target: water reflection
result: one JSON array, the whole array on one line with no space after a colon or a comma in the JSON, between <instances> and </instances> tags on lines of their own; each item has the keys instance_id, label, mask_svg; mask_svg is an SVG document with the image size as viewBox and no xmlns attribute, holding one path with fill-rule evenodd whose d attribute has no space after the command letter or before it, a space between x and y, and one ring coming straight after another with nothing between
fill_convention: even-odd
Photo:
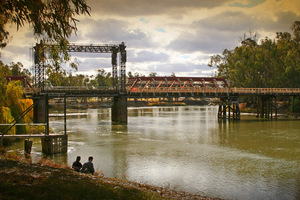
<instances>
[{"instance_id":1,"label":"water reflection","mask_svg":"<svg viewBox=\"0 0 300 200\"><path fill-rule=\"evenodd\" d=\"M68 111L68 119L69 151L67 156L57 155L52 158L58 162L68 162L70 166L78 154L84 163L90 155L94 156L95 168L109 177L125 178L136 181L162 186L168 186L189 192L198 193L210 196L232 199L299 199L300 177L300 133L300 122L293 120L278 120L268 121L257 119L253 116L242 116L242 121L218 121L217 116L217 107L211 106L190 106L186 107L164 107L130 108L128 114L128 125L115 125L110 122L110 109L92 109L81 111ZM52 119L51 124L56 133L63 130L62 119ZM32 154L40 153L40 149L35 149Z\"/></svg>"}]
</instances>

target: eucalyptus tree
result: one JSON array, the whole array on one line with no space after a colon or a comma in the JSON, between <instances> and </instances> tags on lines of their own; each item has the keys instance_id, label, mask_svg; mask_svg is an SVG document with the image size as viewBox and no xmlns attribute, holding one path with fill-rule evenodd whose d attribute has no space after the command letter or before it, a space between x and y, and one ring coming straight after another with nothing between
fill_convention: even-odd
<instances>
[{"instance_id":1,"label":"eucalyptus tree","mask_svg":"<svg viewBox=\"0 0 300 200\"><path fill-rule=\"evenodd\" d=\"M7 28L7 25L12 24L16 25L18 30L25 26L29 25L33 30L33 35L43 42L40 44L56 44L54 45L48 46L49 57L57 68L59 68L61 62L70 60L70 57L67 51L68 39L72 33L76 33L79 20L74 17L84 14L90 15L90 7L87 5L85 0L0 0L0 48L4 48L10 40L10 33Z\"/></svg>"},{"instance_id":2,"label":"eucalyptus tree","mask_svg":"<svg viewBox=\"0 0 300 200\"><path fill-rule=\"evenodd\" d=\"M9 42L9 38L10 32L6 29L9 22L16 25L18 30L22 27L28 24L33 27L34 35L36 36L44 38L49 42L56 42L60 44L65 44L65 38L70 37L73 32L77 30L77 25L76 27L78 21L75 17L75 15L85 14L89 15L90 7L86 4L85 0L16 0L0 0L0 40L2 49Z\"/></svg>"},{"instance_id":3,"label":"eucalyptus tree","mask_svg":"<svg viewBox=\"0 0 300 200\"><path fill-rule=\"evenodd\" d=\"M212 56L209 65L210 67L217 66L218 70L218 76L226 78L230 80L232 86L239 87L300 87L300 82L299 78L300 74L300 47L299 43L300 39L300 22L296 21L292 26L293 34L285 32L283 33L277 33L277 37L273 39L265 38L258 43L256 39L251 37L247 38L245 37L240 46L236 47L233 49L225 49L221 55L216 55Z\"/></svg>"}]
</instances>

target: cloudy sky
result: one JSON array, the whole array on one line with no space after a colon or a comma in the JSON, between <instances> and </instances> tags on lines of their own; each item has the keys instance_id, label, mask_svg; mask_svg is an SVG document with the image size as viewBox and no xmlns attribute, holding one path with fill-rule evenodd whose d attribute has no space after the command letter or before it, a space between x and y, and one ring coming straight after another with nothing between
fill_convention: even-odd
<instances>
[{"instance_id":1,"label":"cloudy sky","mask_svg":"<svg viewBox=\"0 0 300 200\"><path fill-rule=\"evenodd\" d=\"M136 72L145 75L155 71L159 76L169 76L173 72L178 76L213 76L215 70L207 66L211 56L222 53L225 48L230 49L239 45L244 34L256 33L260 39L266 37L275 38L277 32L291 32L290 27L295 20L300 21L300 0L295 0L87 0L91 8L91 17L85 16L79 16L77 36L73 36L70 41L76 44L119 44L124 41L127 48L127 71ZM1 50L1 60L6 64L13 62L22 62L26 68L32 67L33 62L30 50L36 42L31 30L27 27L21 28L17 33L15 27L9 27L13 37L7 47ZM97 69L104 68L107 72L111 70L111 64L110 55L104 54L86 54L82 53L74 55L80 63L79 72L87 74L95 74Z\"/></svg>"}]
</instances>

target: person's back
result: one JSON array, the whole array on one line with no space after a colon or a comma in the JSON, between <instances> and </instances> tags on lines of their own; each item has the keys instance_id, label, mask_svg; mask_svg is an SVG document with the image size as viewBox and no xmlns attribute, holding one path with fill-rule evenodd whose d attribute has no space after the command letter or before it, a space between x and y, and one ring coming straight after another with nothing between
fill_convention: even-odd
<instances>
[{"instance_id":1,"label":"person's back","mask_svg":"<svg viewBox=\"0 0 300 200\"><path fill-rule=\"evenodd\" d=\"M89 173L93 175L95 171L94 168L92 161L93 161L93 157L89 157L88 162L84 163L83 168L82 166L81 172L85 173Z\"/></svg>"},{"instance_id":2,"label":"person's back","mask_svg":"<svg viewBox=\"0 0 300 200\"><path fill-rule=\"evenodd\" d=\"M73 162L72 167L75 171L79 172L82 167L82 165L80 161L81 157L79 156L77 156L76 161Z\"/></svg>"}]
</instances>

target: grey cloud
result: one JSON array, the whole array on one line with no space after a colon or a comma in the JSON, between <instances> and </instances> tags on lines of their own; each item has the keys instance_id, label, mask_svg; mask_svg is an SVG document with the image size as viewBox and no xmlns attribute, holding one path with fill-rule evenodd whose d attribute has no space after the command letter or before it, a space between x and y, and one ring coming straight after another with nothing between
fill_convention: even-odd
<instances>
[{"instance_id":1,"label":"grey cloud","mask_svg":"<svg viewBox=\"0 0 300 200\"><path fill-rule=\"evenodd\" d=\"M18 59L20 59L27 58L28 63L30 63L30 59L31 61L33 55L32 54L32 47L20 47L16 46L8 45L3 52L0 52L0 56L1 60L4 64L9 64L13 62L15 62L13 63L20 62L22 61ZM11 53L15 56L12 57L7 55L10 55L7 53ZM27 68L32 67L30 66L23 66ZM21 64L25 64L24 62Z\"/></svg>"},{"instance_id":2,"label":"grey cloud","mask_svg":"<svg viewBox=\"0 0 300 200\"><path fill-rule=\"evenodd\" d=\"M15 55L22 56L22 55L29 56L29 54L31 51L31 47L27 47L11 46L12 45L8 46L4 49L9 52L13 52Z\"/></svg>"},{"instance_id":3,"label":"grey cloud","mask_svg":"<svg viewBox=\"0 0 300 200\"><path fill-rule=\"evenodd\" d=\"M152 64L148 66L147 71L152 72L156 72L160 75L164 76L165 75L167 76L173 73L174 71L177 76L182 76L181 74L192 76L198 76L205 75L201 72L211 70L213 69L209 67L205 64L196 64L189 62L185 62L187 63L164 63Z\"/></svg>"},{"instance_id":4,"label":"grey cloud","mask_svg":"<svg viewBox=\"0 0 300 200\"><path fill-rule=\"evenodd\" d=\"M164 53L156 53L149 51L142 51L138 53L133 57L129 60L132 62L137 62L141 63L146 62L167 62L169 59L169 55L168 55Z\"/></svg>"},{"instance_id":5,"label":"grey cloud","mask_svg":"<svg viewBox=\"0 0 300 200\"><path fill-rule=\"evenodd\" d=\"M192 26L202 29L202 28L207 29L218 31L233 32L243 31L248 30L255 28L255 17L247 15L241 12L223 12L221 14L195 22Z\"/></svg>"},{"instance_id":6,"label":"grey cloud","mask_svg":"<svg viewBox=\"0 0 300 200\"><path fill-rule=\"evenodd\" d=\"M111 63L110 59L97 59L87 58L87 59L83 61L79 59L79 65L78 70L79 72L94 71L96 72L97 69L105 69L107 73L108 72L111 72Z\"/></svg>"},{"instance_id":7,"label":"grey cloud","mask_svg":"<svg viewBox=\"0 0 300 200\"><path fill-rule=\"evenodd\" d=\"M92 9L91 13L99 14L103 13L108 14L119 15L124 16L131 16L163 14L168 14L172 13L175 14L179 12L188 12L189 9L210 8L218 7L227 4L231 0L215 0L211 1L197 0L153 0L121 0L103 1L105 0L99 1L93 1L89 0L88 3Z\"/></svg>"},{"instance_id":8,"label":"grey cloud","mask_svg":"<svg viewBox=\"0 0 300 200\"><path fill-rule=\"evenodd\" d=\"M71 52L70 55L74 58L95 58L93 59L100 58L111 58L111 54L109 53L93 53L77 52Z\"/></svg>"},{"instance_id":9,"label":"grey cloud","mask_svg":"<svg viewBox=\"0 0 300 200\"><path fill-rule=\"evenodd\" d=\"M233 45L238 45L243 34L252 31L257 32L261 26L258 25L259 21L255 16L248 16L243 13L239 12L223 12L221 14L195 22L188 28L193 29L195 33L188 32L184 32L175 40L168 45L170 49L181 52L190 52L217 53L221 53L224 49L229 48L233 48Z\"/></svg>"},{"instance_id":10,"label":"grey cloud","mask_svg":"<svg viewBox=\"0 0 300 200\"><path fill-rule=\"evenodd\" d=\"M256 1L251 0L253 1L248 1L245 5L245 3L236 2L228 4L233 7L238 7L247 8L251 8L256 6L265 2L267 0L254 0Z\"/></svg>"},{"instance_id":11,"label":"grey cloud","mask_svg":"<svg viewBox=\"0 0 300 200\"><path fill-rule=\"evenodd\" d=\"M145 33L140 29L133 29L129 30L128 28L129 24L126 21L113 19L101 20L94 20L90 18L82 21L81 23L89 26L82 28L85 32L87 28L90 31L87 33L83 33L79 26L78 30L77 37L73 37L72 40L74 42L83 38L88 38L90 42L97 43L114 43L112 44L123 42L128 46L133 46L137 48L149 48L155 45L152 41L152 38Z\"/></svg>"},{"instance_id":12,"label":"grey cloud","mask_svg":"<svg viewBox=\"0 0 300 200\"><path fill-rule=\"evenodd\" d=\"M264 30L267 31L286 32L292 32L290 27L291 27L294 21L299 21L300 19L300 15L290 12L278 12L280 13L276 13L277 20L269 19L266 20L263 25L260 23L256 24L259 26ZM275 32L274 33L275 35Z\"/></svg>"},{"instance_id":13,"label":"grey cloud","mask_svg":"<svg viewBox=\"0 0 300 200\"><path fill-rule=\"evenodd\" d=\"M189 33L184 33L180 35L180 37L175 40L168 45L167 48L180 52L185 53L201 52L204 53L220 53L226 48L231 48L233 44L237 44L238 42L238 36L233 34L209 30L203 30L198 32L194 35Z\"/></svg>"}]
</instances>

